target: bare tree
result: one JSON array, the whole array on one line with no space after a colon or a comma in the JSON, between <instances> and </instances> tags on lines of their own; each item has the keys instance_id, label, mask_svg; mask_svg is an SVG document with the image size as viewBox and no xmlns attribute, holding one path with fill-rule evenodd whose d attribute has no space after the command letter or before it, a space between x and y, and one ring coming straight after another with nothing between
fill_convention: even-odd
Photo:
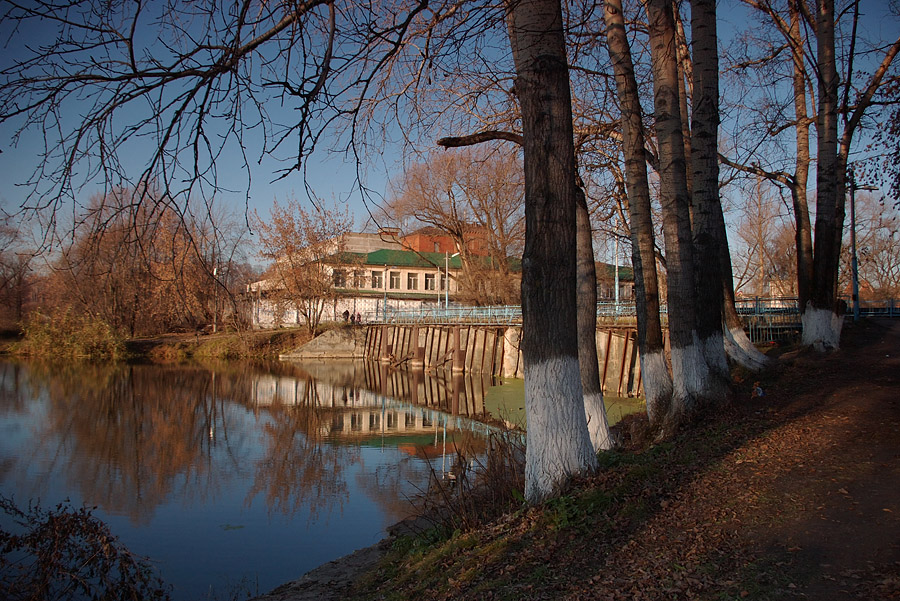
<instances>
[{"instance_id":1,"label":"bare tree","mask_svg":"<svg viewBox=\"0 0 900 601\"><path fill-rule=\"evenodd\" d=\"M714 392L709 386L710 372L701 350L696 329L695 304L691 301L695 291L694 263L688 190L682 126L679 107L678 74L675 46L674 4L669 0L650 0L647 5L654 76L656 131L659 146L660 168L660 195L662 206L667 272L667 294L674 394L671 403L661 424L664 435L670 434L695 411L699 403L712 396Z\"/></svg>"},{"instance_id":2,"label":"bare tree","mask_svg":"<svg viewBox=\"0 0 900 601\"><path fill-rule=\"evenodd\" d=\"M638 342L648 415L652 424L659 423L668 408L672 392L672 384L666 363L660 316L660 306L651 205L650 188L648 182L642 114L630 49L625 29L625 21L620 0L607 0L605 10L606 34L609 51L615 72L622 117L623 148L628 195L633 268L635 275L635 289L638 329Z\"/></svg>"},{"instance_id":3,"label":"bare tree","mask_svg":"<svg viewBox=\"0 0 900 601\"><path fill-rule=\"evenodd\" d=\"M693 82L690 136L692 181L691 200L696 293L696 325L702 354L711 372L712 385L720 388L715 394L724 396L725 386L730 378L726 356L723 329L723 278L731 278L731 273L722 273L722 263L715 259L728 250L719 190L718 147L719 116L718 43L715 0L691 0L691 42L694 61L679 61L692 64Z\"/></svg>"},{"instance_id":4,"label":"bare tree","mask_svg":"<svg viewBox=\"0 0 900 601\"><path fill-rule=\"evenodd\" d=\"M752 190L747 192L747 200L740 210L741 214L736 227L737 242L734 249L736 272L736 289L755 296L781 296L789 294L783 291L786 285L785 278L795 275L796 266L785 265L785 256L793 257L793 253L783 247L784 229L786 216L781 210L781 201L772 194L771 185L763 178L758 178Z\"/></svg>"},{"instance_id":5,"label":"bare tree","mask_svg":"<svg viewBox=\"0 0 900 601\"><path fill-rule=\"evenodd\" d=\"M856 232L860 297L874 300L895 299L900 295L900 211L883 198L868 193L856 193ZM844 297L851 288L851 251L848 226L842 250L839 290Z\"/></svg>"},{"instance_id":6,"label":"bare tree","mask_svg":"<svg viewBox=\"0 0 900 601\"><path fill-rule=\"evenodd\" d=\"M478 304L518 304L518 282L511 269L510 259L519 260L524 240L524 210L521 163L517 156L507 150L482 147L449 153L431 154L426 161L408 166L383 211L389 219L409 229L418 225L430 225L451 238L462 261L461 288L469 301Z\"/></svg>"},{"instance_id":7,"label":"bare tree","mask_svg":"<svg viewBox=\"0 0 900 601\"><path fill-rule=\"evenodd\" d=\"M509 36L516 70L515 91L521 107L525 162L526 238L523 260L522 294L526 403L528 442L526 454L526 499L537 502L553 494L567 477L596 467L596 460L587 428L579 366L576 306L576 259L574 242L576 237L576 176L568 70L561 6L558 0L526 0L510 4L508 19Z\"/></svg>"},{"instance_id":8,"label":"bare tree","mask_svg":"<svg viewBox=\"0 0 900 601\"><path fill-rule=\"evenodd\" d=\"M15 228L5 225L0 225L0 306L3 312L0 316L0 327L13 329L23 320L26 302L32 283L31 277L33 253L28 251L20 242L19 232Z\"/></svg>"},{"instance_id":9,"label":"bare tree","mask_svg":"<svg viewBox=\"0 0 900 601\"><path fill-rule=\"evenodd\" d=\"M756 52L751 45L731 61L734 80L742 83L750 79L746 75L758 73L766 83L765 93L759 96L758 122L741 121L741 130L754 137L740 159L722 157L726 164L745 173L763 176L791 190L795 220L798 291L804 316L804 342L819 348L836 348L839 341L841 323L836 302L837 260L844 217L845 176L854 139L861 128L866 126L865 116L887 100L885 93L892 78L889 71L900 48L900 39L869 42L864 51L857 27L860 14L860 1L855 0L840 11L840 18L850 22L843 29L841 64L835 52L835 26L839 23L832 3L817 2L814 12L804 0L790 0L786 10L770 2L744 0L763 20L763 27L754 33L760 44ZM815 125L820 156L816 168L818 196L816 249L813 245L806 195L807 181L811 163L809 138L811 125ZM792 83L789 96L781 97L767 82L786 75ZM744 86L738 91L743 109L752 109L748 101L755 96ZM868 58L866 68L854 62L860 55ZM782 140L783 133L792 131L794 140Z\"/></svg>"},{"instance_id":10,"label":"bare tree","mask_svg":"<svg viewBox=\"0 0 900 601\"><path fill-rule=\"evenodd\" d=\"M303 317L309 332L315 335L327 302L335 296L333 257L343 252L342 235L352 230L353 220L346 209L320 207L312 211L305 210L297 199L293 197L284 207L274 202L269 219L264 220L254 213L254 221L259 232L261 249L260 255L271 262L270 272L273 285L269 294L278 301L282 311L293 309L298 311Z\"/></svg>"},{"instance_id":11,"label":"bare tree","mask_svg":"<svg viewBox=\"0 0 900 601\"><path fill-rule=\"evenodd\" d=\"M152 205L135 205L132 198L142 193L125 188L101 197L96 195L87 214L78 216L74 237L51 263L51 272L45 283L45 302L53 307L70 308L102 319L112 326L132 336L155 334L167 331L197 328L214 320L216 313L214 298L219 297L223 307L233 298L235 283L230 281L232 266L242 258L239 252L243 231L226 229L227 218L221 213L218 226L192 220L187 222L171 208L155 210ZM231 306L224 314L234 315L235 309Z\"/></svg>"}]
</instances>

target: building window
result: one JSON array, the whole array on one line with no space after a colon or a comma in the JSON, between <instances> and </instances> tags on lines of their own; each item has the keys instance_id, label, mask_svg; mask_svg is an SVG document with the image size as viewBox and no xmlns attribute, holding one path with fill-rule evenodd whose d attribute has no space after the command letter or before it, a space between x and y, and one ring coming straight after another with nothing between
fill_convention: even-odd
<instances>
[{"instance_id":1,"label":"building window","mask_svg":"<svg viewBox=\"0 0 900 601\"><path fill-rule=\"evenodd\" d=\"M371 287L374 289L379 289L383 288L383 283L382 272L378 271L371 271Z\"/></svg>"},{"instance_id":2,"label":"building window","mask_svg":"<svg viewBox=\"0 0 900 601\"><path fill-rule=\"evenodd\" d=\"M333 416L332 419L331 432L342 432L344 428L344 424L343 415L339 414Z\"/></svg>"},{"instance_id":3,"label":"building window","mask_svg":"<svg viewBox=\"0 0 900 601\"><path fill-rule=\"evenodd\" d=\"M333 271L333 283L334 287L341 288L346 287L346 273L343 269L338 269Z\"/></svg>"},{"instance_id":4,"label":"building window","mask_svg":"<svg viewBox=\"0 0 900 601\"><path fill-rule=\"evenodd\" d=\"M407 280L407 290L418 290L418 274L414 273L408 273Z\"/></svg>"},{"instance_id":5,"label":"building window","mask_svg":"<svg viewBox=\"0 0 900 601\"><path fill-rule=\"evenodd\" d=\"M432 274L425 274L424 279L424 289L427 291L434 291L436 288L436 279L435 274L431 273Z\"/></svg>"},{"instance_id":6,"label":"building window","mask_svg":"<svg viewBox=\"0 0 900 601\"><path fill-rule=\"evenodd\" d=\"M443 291L446 289L447 285L447 278L446 274L441 273L440 284L440 290Z\"/></svg>"},{"instance_id":7,"label":"building window","mask_svg":"<svg viewBox=\"0 0 900 601\"><path fill-rule=\"evenodd\" d=\"M400 289L400 272L396 271L391 271L389 274L390 278L389 282L390 288L395 290Z\"/></svg>"},{"instance_id":8,"label":"building window","mask_svg":"<svg viewBox=\"0 0 900 601\"><path fill-rule=\"evenodd\" d=\"M357 289L362 288L365 284L365 278L363 270L353 270L353 287Z\"/></svg>"}]
</instances>

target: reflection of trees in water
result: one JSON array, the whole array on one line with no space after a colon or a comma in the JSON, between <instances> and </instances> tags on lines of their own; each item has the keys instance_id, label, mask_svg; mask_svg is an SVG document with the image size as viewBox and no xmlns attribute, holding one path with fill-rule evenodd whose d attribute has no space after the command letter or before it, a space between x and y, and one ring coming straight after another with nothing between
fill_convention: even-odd
<instances>
[{"instance_id":1,"label":"reflection of trees in water","mask_svg":"<svg viewBox=\"0 0 900 601\"><path fill-rule=\"evenodd\" d=\"M357 477L358 486L385 511L389 523L396 523L408 517L424 506L421 496L425 493L434 467L434 477L441 478L443 468L450 472L456 472L460 461L468 462L486 452L486 440L483 436L464 430L448 430L445 438L442 425L435 422L435 438L427 444L419 444L410 449L411 454L404 456L395 463L379 466L374 470L361 470Z\"/></svg>"},{"instance_id":2,"label":"reflection of trees in water","mask_svg":"<svg viewBox=\"0 0 900 601\"><path fill-rule=\"evenodd\" d=\"M274 404L270 407L271 421L263 426L266 437L265 456L256 462L255 478L247 497L248 505L257 494L263 494L269 511L292 515L305 505L309 506L311 520L317 517L321 510L343 505L350 495L343 471L359 459L359 448L325 443L322 436L326 426L331 423L334 410L319 406L318 390L311 378L299 389L305 392L293 405Z\"/></svg>"},{"instance_id":3,"label":"reflection of trees in water","mask_svg":"<svg viewBox=\"0 0 900 601\"><path fill-rule=\"evenodd\" d=\"M25 381L24 374L25 370L21 366L10 363L0 363L0 416L11 414L24 412L26 405L27 399L30 395L30 391Z\"/></svg>"},{"instance_id":4,"label":"reflection of trees in water","mask_svg":"<svg viewBox=\"0 0 900 601\"><path fill-rule=\"evenodd\" d=\"M154 508L174 492L184 500L202 499L214 494L230 480L243 471L242 461L252 443L239 418L248 412L227 401L229 395L221 389L233 389L233 383L223 383L208 371L196 368L148 366L117 366L78 364L51 369L34 366L31 378L45 390L49 401L47 423L38 444L59 446L52 454L58 472L65 473L72 487L80 490L86 502L103 506L107 510L128 515L137 522L148 520Z\"/></svg>"},{"instance_id":5,"label":"reflection of trees in water","mask_svg":"<svg viewBox=\"0 0 900 601\"><path fill-rule=\"evenodd\" d=\"M342 508L350 495L346 469L362 460L358 444L368 438L355 433L324 439L358 402L365 372L356 368L333 375L348 386L329 384L294 366L262 368L248 363L230 363L208 367L188 366L68 364L52 366L0 367L0 411L27 411L31 398L46 398L46 421L39 424L31 456L49 458L51 465L42 467L34 496L62 474L72 490L78 490L86 503L100 505L107 511L128 515L134 522L148 523L157 505L175 499L188 503L213 499L238 478L252 481L244 499L248 506L260 495L271 513L293 515L308 505L313 520L321 513ZM428 481L429 467L414 451L397 460L359 470L356 484L395 521L409 515L408 498ZM259 381L272 378L290 383L290 398L276 398L264 407L258 401ZM0 473L27 472L14 463L0 466Z\"/></svg>"}]
</instances>

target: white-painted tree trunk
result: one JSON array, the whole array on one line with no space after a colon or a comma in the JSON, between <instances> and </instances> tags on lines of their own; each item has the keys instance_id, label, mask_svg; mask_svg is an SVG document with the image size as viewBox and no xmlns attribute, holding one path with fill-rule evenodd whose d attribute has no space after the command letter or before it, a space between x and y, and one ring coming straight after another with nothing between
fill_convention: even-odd
<instances>
[{"instance_id":1,"label":"white-painted tree trunk","mask_svg":"<svg viewBox=\"0 0 900 601\"><path fill-rule=\"evenodd\" d=\"M808 304L801 317L803 330L802 343L806 346L810 346L819 352L835 350L839 349L840 336L843 323L843 317L830 310L816 308Z\"/></svg>"},{"instance_id":2,"label":"white-painted tree trunk","mask_svg":"<svg viewBox=\"0 0 900 601\"><path fill-rule=\"evenodd\" d=\"M667 412L673 392L672 380L666 362L664 351L660 350L656 352L641 354L640 358L641 364L641 374L648 416L651 425L659 424Z\"/></svg>"},{"instance_id":3,"label":"white-painted tree trunk","mask_svg":"<svg viewBox=\"0 0 900 601\"><path fill-rule=\"evenodd\" d=\"M703 398L713 401L723 401L727 395L731 378L725 349L724 336L719 330L704 339L698 341L701 353L707 366L709 375L706 384L708 392Z\"/></svg>"},{"instance_id":4,"label":"white-painted tree trunk","mask_svg":"<svg viewBox=\"0 0 900 601\"><path fill-rule=\"evenodd\" d=\"M525 473L526 486L525 497L530 503L537 503L555 494L558 488L570 477L596 467L597 461L588 432L584 425L586 421L579 364L576 358L559 357L527 366L525 376L525 398L528 438Z\"/></svg>"},{"instance_id":5,"label":"white-painted tree trunk","mask_svg":"<svg viewBox=\"0 0 900 601\"><path fill-rule=\"evenodd\" d=\"M742 327L726 327L724 344L727 355L733 361L744 368L754 372L762 370L771 365L771 359L758 350L753 344Z\"/></svg>"},{"instance_id":6,"label":"white-painted tree trunk","mask_svg":"<svg viewBox=\"0 0 900 601\"><path fill-rule=\"evenodd\" d=\"M709 374L709 369L704 358L702 349L695 332L693 333L694 343L683 347L672 347L671 356L674 392L673 399L673 405L669 415L689 415L693 409L695 403L698 398L710 398L712 392L709 388L710 379Z\"/></svg>"},{"instance_id":7,"label":"white-painted tree trunk","mask_svg":"<svg viewBox=\"0 0 900 601\"><path fill-rule=\"evenodd\" d=\"M592 446L595 452L603 450L610 450L612 447L612 441L610 437L609 425L602 392L600 393L584 393L584 404L588 430Z\"/></svg>"}]
</instances>

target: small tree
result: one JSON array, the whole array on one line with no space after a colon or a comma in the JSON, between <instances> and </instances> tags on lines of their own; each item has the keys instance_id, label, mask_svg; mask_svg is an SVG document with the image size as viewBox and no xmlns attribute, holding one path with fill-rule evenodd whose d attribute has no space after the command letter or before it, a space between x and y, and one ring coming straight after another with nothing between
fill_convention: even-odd
<instances>
[{"instance_id":1,"label":"small tree","mask_svg":"<svg viewBox=\"0 0 900 601\"><path fill-rule=\"evenodd\" d=\"M353 229L353 220L346 209L317 207L311 212L306 211L297 199L290 199L284 208L275 201L268 222L264 221L254 212L254 220L259 231L261 248L260 256L272 262L268 275L277 282L272 295L281 307L292 306L302 315L309 332L314 335L318 327L327 301L335 297L332 263L328 260L343 251L342 235Z\"/></svg>"}]
</instances>

